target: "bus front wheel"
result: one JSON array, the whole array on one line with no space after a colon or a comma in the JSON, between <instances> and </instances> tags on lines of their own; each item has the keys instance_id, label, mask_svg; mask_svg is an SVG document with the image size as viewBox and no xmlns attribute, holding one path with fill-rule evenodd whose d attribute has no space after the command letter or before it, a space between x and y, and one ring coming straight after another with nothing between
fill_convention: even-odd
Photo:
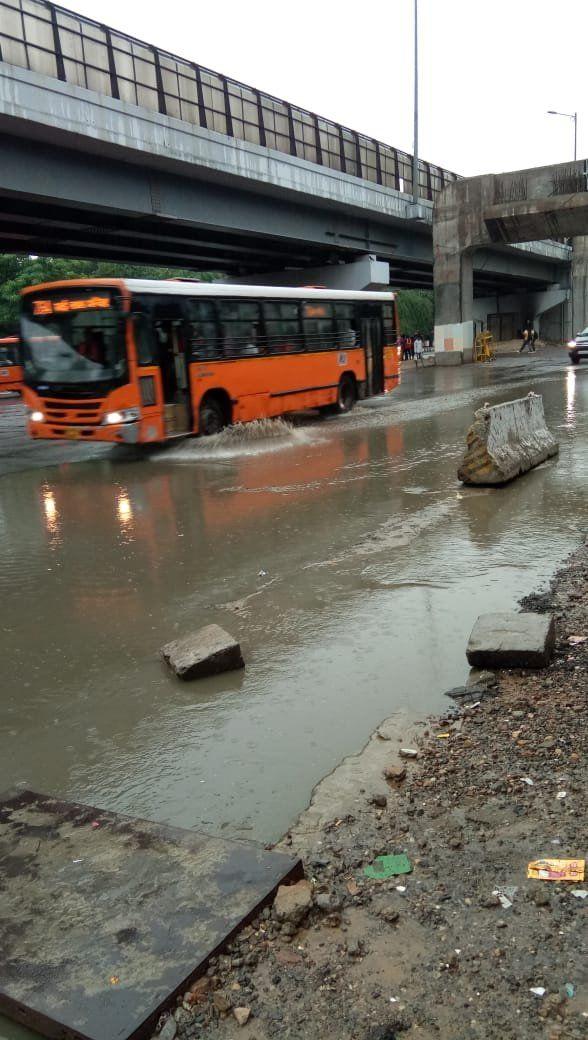
<instances>
[{"instance_id":1,"label":"bus front wheel","mask_svg":"<svg viewBox=\"0 0 588 1040\"><path fill-rule=\"evenodd\" d=\"M221 401L217 398L213 396L206 396L201 403L199 411L199 435L208 436L219 433L227 425L226 421L225 412Z\"/></svg>"}]
</instances>

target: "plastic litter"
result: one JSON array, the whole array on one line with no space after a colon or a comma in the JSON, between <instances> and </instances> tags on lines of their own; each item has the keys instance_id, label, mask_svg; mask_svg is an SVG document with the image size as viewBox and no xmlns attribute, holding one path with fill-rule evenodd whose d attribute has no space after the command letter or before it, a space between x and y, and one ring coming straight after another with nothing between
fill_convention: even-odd
<instances>
[{"instance_id":1,"label":"plastic litter","mask_svg":"<svg viewBox=\"0 0 588 1040\"><path fill-rule=\"evenodd\" d=\"M365 867L363 871L364 875L370 878L380 880L412 872L412 866L406 854L399 855L384 855L376 857L374 863Z\"/></svg>"},{"instance_id":2,"label":"plastic litter","mask_svg":"<svg viewBox=\"0 0 588 1040\"><path fill-rule=\"evenodd\" d=\"M414 759L418 757L418 750L409 748L400 748L399 753L401 757L409 759Z\"/></svg>"},{"instance_id":3,"label":"plastic litter","mask_svg":"<svg viewBox=\"0 0 588 1040\"><path fill-rule=\"evenodd\" d=\"M576 645L584 643L588 638L587 636L572 635L568 637L568 644L572 645Z\"/></svg>"},{"instance_id":4,"label":"plastic litter","mask_svg":"<svg viewBox=\"0 0 588 1040\"><path fill-rule=\"evenodd\" d=\"M546 991L545 987L541 987L539 986L537 987L532 987L530 988L530 992L539 997L545 996L544 995Z\"/></svg>"},{"instance_id":5,"label":"plastic litter","mask_svg":"<svg viewBox=\"0 0 588 1040\"><path fill-rule=\"evenodd\" d=\"M588 896L588 890L576 889L572 889L571 893L575 898L584 899Z\"/></svg>"},{"instance_id":6,"label":"plastic litter","mask_svg":"<svg viewBox=\"0 0 588 1040\"><path fill-rule=\"evenodd\" d=\"M261 569L258 573L258 577L263 577L267 576L267 571L263 569Z\"/></svg>"},{"instance_id":7,"label":"plastic litter","mask_svg":"<svg viewBox=\"0 0 588 1040\"><path fill-rule=\"evenodd\" d=\"M562 800L566 798L566 796L567 792L562 790L557 793L556 797L558 800Z\"/></svg>"},{"instance_id":8,"label":"plastic litter","mask_svg":"<svg viewBox=\"0 0 588 1040\"><path fill-rule=\"evenodd\" d=\"M518 890L518 886L502 886L493 890L493 895L497 896L503 909L509 909L513 904L514 898Z\"/></svg>"},{"instance_id":9,"label":"plastic litter","mask_svg":"<svg viewBox=\"0 0 588 1040\"><path fill-rule=\"evenodd\" d=\"M437 733L436 736L439 739L446 739L450 737L450 733L448 732L444 732L440 733Z\"/></svg>"},{"instance_id":10,"label":"plastic litter","mask_svg":"<svg viewBox=\"0 0 588 1040\"><path fill-rule=\"evenodd\" d=\"M406 886L401 885L397 885L399 886L396 886L396 891L398 891L400 893L404 893L406 890Z\"/></svg>"},{"instance_id":11,"label":"plastic litter","mask_svg":"<svg viewBox=\"0 0 588 1040\"><path fill-rule=\"evenodd\" d=\"M531 778L527 777L521 777L521 782L522 782L529 786L533 786L534 782Z\"/></svg>"},{"instance_id":12,"label":"plastic litter","mask_svg":"<svg viewBox=\"0 0 588 1040\"><path fill-rule=\"evenodd\" d=\"M531 879L578 882L584 880L585 859L545 859L531 861L528 865L527 877Z\"/></svg>"},{"instance_id":13,"label":"plastic litter","mask_svg":"<svg viewBox=\"0 0 588 1040\"><path fill-rule=\"evenodd\" d=\"M571 999L575 996L575 989L574 985L568 982L564 987L567 997Z\"/></svg>"}]
</instances>

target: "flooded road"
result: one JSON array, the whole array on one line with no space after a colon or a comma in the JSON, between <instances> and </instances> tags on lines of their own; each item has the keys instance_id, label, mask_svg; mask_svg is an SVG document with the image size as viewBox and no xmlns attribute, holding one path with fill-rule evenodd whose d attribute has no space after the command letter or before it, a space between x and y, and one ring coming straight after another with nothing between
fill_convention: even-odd
<instances>
[{"instance_id":1,"label":"flooded road","mask_svg":"<svg viewBox=\"0 0 588 1040\"><path fill-rule=\"evenodd\" d=\"M100 448L85 462L50 444L21 445L17 453L19 403L0 401L0 579L3 602L1 641L4 684L0 788L21 784L49 793L186 827L267 841L276 839L308 801L313 785L348 754L357 751L382 719L397 713L400 722L443 707L443 692L466 677L465 642L478 612L508 608L546 579L587 528L588 370L532 358L481 366L410 371L397 393L361 404L351 416L322 422L308 416L282 437L249 442L222 436L220 445L198 440L140 459ZM525 394L531 389L543 394L547 421L560 440L560 456L505 489L463 489L454 475L474 408ZM170 675L157 657L160 645L213 620L239 637L247 664L245 671L184 685Z\"/></svg>"}]
</instances>

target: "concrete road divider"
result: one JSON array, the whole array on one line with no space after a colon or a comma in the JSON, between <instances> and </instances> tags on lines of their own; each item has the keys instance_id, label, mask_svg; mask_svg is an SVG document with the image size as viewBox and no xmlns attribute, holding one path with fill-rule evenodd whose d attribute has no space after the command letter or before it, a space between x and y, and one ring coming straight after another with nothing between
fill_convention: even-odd
<instances>
[{"instance_id":1,"label":"concrete road divider","mask_svg":"<svg viewBox=\"0 0 588 1040\"><path fill-rule=\"evenodd\" d=\"M458 471L458 477L463 483L473 485L496 485L503 484L526 472L557 453L559 449L558 443L546 426L544 414L542 396L532 393L526 397L494 406L486 404L474 413L474 422L467 433L467 447Z\"/></svg>"}]
</instances>

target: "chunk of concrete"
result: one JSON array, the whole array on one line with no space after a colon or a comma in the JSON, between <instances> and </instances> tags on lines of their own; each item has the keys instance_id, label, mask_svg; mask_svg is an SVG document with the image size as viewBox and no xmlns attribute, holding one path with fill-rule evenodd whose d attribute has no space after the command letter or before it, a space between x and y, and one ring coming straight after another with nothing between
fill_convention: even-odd
<instances>
[{"instance_id":1,"label":"chunk of concrete","mask_svg":"<svg viewBox=\"0 0 588 1040\"><path fill-rule=\"evenodd\" d=\"M471 633L466 652L470 665L480 668L536 668L545 667L552 657L555 643L555 623L552 615L545 614L506 612L484 614L478 618Z\"/></svg>"},{"instance_id":2,"label":"chunk of concrete","mask_svg":"<svg viewBox=\"0 0 588 1040\"><path fill-rule=\"evenodd\" d=\"M541 395L530 394L526 397L494 406L486 405L474 413L474 421L467 434L467 447L458 471L458 479L469 485L498 485L503 484L528 471L556 454L559 449L558 443L546 426Z\"/></svg>"},{"instance_id":3,"label":"chunk of concrete","mask_svg":"<svg viewBox=\"0 0 588 1040\"><path fill-rule=\"evenodd\" d=\"M186 680L194 679L245 667L239 643L230 635L216 624L211 624L192 634L171 642L161 648L161 654L166 662L179 678Z\"/></svg>"},{"instance_id":4,"label":"chunk of concrete","mask_svg":"<svg viewBox=\"0 0 588 1040\"><path fill-rule=\"evenodd\" d=\"M306 880L302 880L293 885L283 885L279 887L274 903L274 914L279 922L288 922L296 926L305 918L312 906L312 889L310 883Z\"/></svg>"}]
</instances>

